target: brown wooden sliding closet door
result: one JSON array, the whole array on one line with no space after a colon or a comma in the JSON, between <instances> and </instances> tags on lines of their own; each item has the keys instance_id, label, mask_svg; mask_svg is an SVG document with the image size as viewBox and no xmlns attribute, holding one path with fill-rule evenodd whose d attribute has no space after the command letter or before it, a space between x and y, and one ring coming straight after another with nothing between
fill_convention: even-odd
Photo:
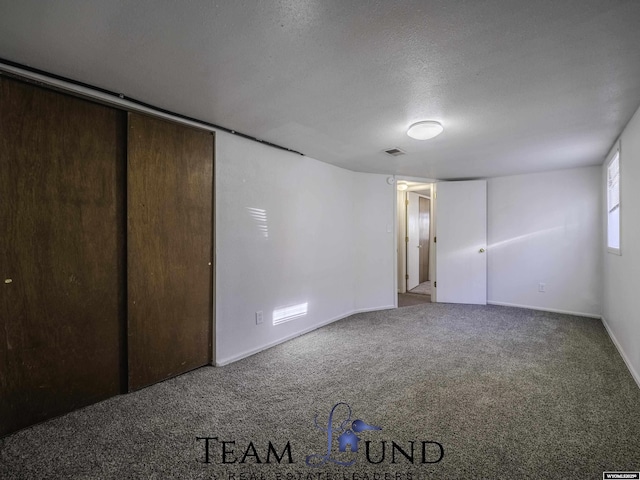
<instances>
[{"instance_id":1,"label":"brown wooden sliding closet door","mask_svg":"<svg viewBox=\"0 0 640 480\"><path fill-rule=\"evenodd\" d=\"M212 316L212 224L213 134L132 112L129 116L128 151L128 336L129 389L134 390L210 363Z\"/></svg>"},{"instance_id":2,"label":"brown wooden sliding closet door","mask_svg":"<svg viewBox=\"0 0 640 480\"><path fill-rule=\"evenodd\" d=\"M121 376L120 339L124 310L124 234L125 218L120 200L124 195L124 165L126 117L122 112L3 77L0 84L0 436L119 393Z\"/></svg>"}]
</instances>

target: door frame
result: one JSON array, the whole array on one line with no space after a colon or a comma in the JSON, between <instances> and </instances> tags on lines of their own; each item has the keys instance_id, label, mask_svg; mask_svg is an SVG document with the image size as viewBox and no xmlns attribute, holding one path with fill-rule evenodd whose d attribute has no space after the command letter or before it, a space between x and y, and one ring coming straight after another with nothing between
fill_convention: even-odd
<instances>
[{"instance_id":1,"label":"door frame","mask_svg":"<svg viewBox=\"0 0 640 480\"><path fill-rule=\"evenodd\" d=\"M418 198L423 198L429 200L429 220L430 224L429 231L429 259L428 276L431 280L432 274L432 266L431 257L432 239L434 230L432 225L431 217L433 212L432 203L432 193L428 196L421 193L416 193L419 191L424 191L423 187L418 190L416 186L415 189L407 189L404 193L407 201L408 201L409 193L415 193ZM409 242L404 243L405 257L405 276L409 271L409 249L406 247ZM405 236L409 239L409 209L405 207ZM420 273L420 266L419 253L418 256L418 286L421 282L419 281ZM405 277L405 291L409 291L408 286L408 279ZM419 235L419 212L416 220L418 223L418 237ZM430 189L433 190L433 184L430 184ZM419 205L418 207L418 213L419 211Z\"/></svg>"},{"instance_id":2,"label":"door frame","mask_svg":"<svg viewBox=\"0 0 640 480\"><path fill-rule=\"evenodd\" d=\"M427 185L431 186L433 192L433 187L437 180L429 178L395 175L387 178L387 181L394 186L393 193L394 231L395 232L393 245L394 253L393 272L394 280L393 284L394 292L394 305L397 309L397 297L399 293L406 293L406 279L402 280L406 275L406 243L402 241L406 235L406 206L399 205L399 201L406 200L406 192L412 190L411 186L405 191L401 192L397 190L397 182L408 182L422 184L418 190L424 190ZM429 276L432 281L436 276L435 256L434 230L436 212L434 206L435 204L432 192L430 206L430 223ZM435 288L432 287L431 301L435 302L436 295ZM405 235L401 236L399 230L403 226ZM404 219L400 217L399 213L404 213ZM399 258L404 258L404 261L399 262Z\"/></svg>"}]
</instances>

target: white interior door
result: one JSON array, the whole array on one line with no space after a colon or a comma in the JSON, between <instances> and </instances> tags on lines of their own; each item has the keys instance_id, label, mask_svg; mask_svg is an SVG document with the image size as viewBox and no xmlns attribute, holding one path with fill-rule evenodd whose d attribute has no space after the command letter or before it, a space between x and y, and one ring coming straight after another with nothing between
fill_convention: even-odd
<instances>
[{"instance_id":1,"label":"white interior door","mask_svg":"<svg viewBox=\"0 0 640 480\"><path fill-rule=\"evenodd\" d=\"M407 246L407 290L411 290L419 285L419 250L420 246L419 229L419 195L413 192L408 192L407 197L408 201L407 210L407 235L408 239Z\"/></svg>"},{"instance_id":2,"label":"white interior door","mask_svg":"<svg viewBox=\"0 0 640 480\"><path fill-rule=\"evenodd\" d=\"M437 301L448 303L486 304L487 292L487 258L486 254L487 224L486 180L476 181L442 182L436 185L435 207L437 212L436 221L436 263Z\"/></svg>"}]
</instances>

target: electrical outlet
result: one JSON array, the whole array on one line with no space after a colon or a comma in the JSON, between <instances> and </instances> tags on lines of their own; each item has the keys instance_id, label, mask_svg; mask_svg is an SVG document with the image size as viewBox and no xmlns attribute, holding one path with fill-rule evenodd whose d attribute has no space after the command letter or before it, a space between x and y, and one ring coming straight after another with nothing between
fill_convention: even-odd
<instances>
[{"instance_id":1,"label":"electrical outlet","mask_svg":"<svg viewBox=\"0 0 640 480\"><path fill-rule=\"evenodd\" d=\"M261 311L256 311L255 317L256 321L256 325L262 324L263 322L263 312Z\"/></svg>"},{"instance_id":2,"label":"electrical outlet","mask_svg":"<svg viewBox=\"0 0 640 480\"><path fill-rule=\"evenodd\" d=\"M538 288L538 292L541 293L545 293L546 291L546 284L544 283L539 283Z\"/></svg>"}]
</instances>

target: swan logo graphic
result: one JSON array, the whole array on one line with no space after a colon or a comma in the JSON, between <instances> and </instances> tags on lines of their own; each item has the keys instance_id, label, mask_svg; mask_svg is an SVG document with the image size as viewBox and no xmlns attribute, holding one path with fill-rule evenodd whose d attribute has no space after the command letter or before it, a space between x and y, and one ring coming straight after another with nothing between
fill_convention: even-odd
<instances>
[{"instance_id":1,"label":"swan logo graphic","mask_svg":"<svg viewBox=\"0 0 640 480\"><path fill-rule=\"evenodd\" d=\"M326 464L331 463L343 466L348 466L352 465L356 462L356 458L348 458L347 452L357 453L361 439L357 434L361 434L366 431L379 431L383 429L377 426L371 425L360 419L352 420L352 409L347 403L339 402L334 405L329 414L326 428L318 424L318 415L316 414L314 418L314 424L315 428L325 433L327 437L327 448L326 453L308 455L305 460L306 465L310 467L320 467ZM341 422L339 418L345 418Z\"/></svg>"}]
</instances>

